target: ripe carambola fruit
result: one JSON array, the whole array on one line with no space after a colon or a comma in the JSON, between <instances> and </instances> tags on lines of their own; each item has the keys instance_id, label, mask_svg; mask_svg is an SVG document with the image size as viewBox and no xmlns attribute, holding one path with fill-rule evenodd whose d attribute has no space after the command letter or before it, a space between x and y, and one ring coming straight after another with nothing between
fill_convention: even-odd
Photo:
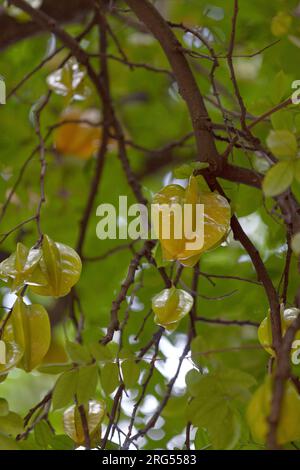
<instances>
[{"instance_id":1,"label":"ripe carambola fruit","mask_svg":"<svg viewBox=\"0 0 300 470\"><path fill-rule=\"evenodd\" d=\"M84 406L85 414L87 420L90 440L92 446L98 445L101 438L101 423L105 415L105 409L106 411L105 403L102 401L90 400L88 405ZM79 445L83 445L85 442L84 429L83 431L82 421L79 409L77 405L73 405L64 412L63 421L65 432L73 441Z\"/></svg>"},{"instance_id":2,"label":"ripe carambola fruit","mask_svg":"<svg viewBox=\"0 0 300 470\"><path fill-rule=\"evenodd\" d=\"M6 282L12 291L16 291L22 288L26 284L31 285L39 282L43 282L43 280L38 278L37 268L42 254L40 249L31 248L30 251L26 246L21 243L17 243L16 251L3 261L0 264L0 278Z\"/></svg>"},{"instance_id":3,"label":"ripe carambola fruit","mask_svg":"<svg viewBox=\"0 0 300 470\"><path fill-rule=\"evenodd\" d=\"M199 241L201 233L197 233L194 240L188 239L184 230L184 211L182 211L182 238L175 238L175 225L176 219L173 212L163 215L162 223L160 224L158 219L154 221L154 228L157 236L161 242L163 258L168 261L172 261L177 260L185 266L194 266L202 253L219 245L227 235L230 226L231 210L229 203L224 197L215 192L204 192L200 191L196 178L192 176L186 189L179 185L172 184L165 187L154 196L153 203L159 206L166 205L178 204L183 208L185 204L191 204L192 208L192 227L196 220L196 204L204 204L204 242L202 247L197 249L187 249L187 243L195 242L197 238ZM163 238L163 224L169 224L170 230L170 238ZM158 209L153 206L155 211Z\"/></svg>"},{"instance_id":4,"label":"ripe carambola fruit","mask_svg":"<svg viewBox=\"0 0 300 470\"><path fill-rule=\"evenodd\" d=\"M44 235L42 245L42 256L39 263L39 266L45 280L44 285L31 286L31 290L39 295L59 297L67 295L79 279L82 267L81 259L73 249L66 245L55 242L46 235Z\"/></svg>"},{"instance_id":5,"label":"ripe carambola fruit","mask_svg":"<svg viewBox=\"0 0 300 470\"><path fill-rule=\"evenodd\" d=\"M16 343L22 352L21 356L16 365L28 372L35 368L41 363L49 348L51 339L51 329L48 314L44 307L38 304L26 305L21 297L18 297L14 305L13 310L6 325L4 335L4 340Z\"/></svg>"},{"instance_id":6,"label":"ripe carambola fruit","mask_svg":"<svg viewBox=\"0 0 300 470\"><path fill-rule=\"evenodd\" d=\"M81 273L82 265L81 260L77 253L69 246L55 242L46 235L44 235L41 247L37 249L33 248L29 249L21 243L17 243L17 250L0 264L0 279L7 283L11 290L18 291L26 285L30 286L31 290L40 295L59 297L67 295L79 279Z\"/></svg>"},{"instance_id":7,"label":"ripe carambola fruit","mask_svg":"<svg viewBox=\"0 0 300 470\"><path fill-rule=\"evenodd\" d=\"M189 313L193 305L193 299L191 295L184 290L178 289L173 286L173 287L169 289L165 289L156 295L152 299L152 309L155 314L154 320L156 324L162 326L168 330L175 330L179 323L182 318Z\"/></svg>"},{"instance_id":8,"label":"ripe carambola fruit","mask_svg":"<svg viewBox=\"0 0 300 470\"><path fill-rule=\"evenodd\" d=\"M261 386L257 389L252 397L247 410L247 420L253 437L256 442L263 444L265 443L269 429L268 418L270 414L272 394L272 379L269 375ZM300 439L300 397L295 387L292 382L288 381L285 385L285 390L280 415L280 419L277 428L277 441L279 445L283 445L292 441L296 441Z\"/></svg>"},{"instance_id":9,"label":"ripe carambola fruit","mask_svg":"<svg viewBox=\"0 0 300 470\"><path fill-rule=\"evenodd\" d=\"M99 147L102 133L101 128L84 122L75 122L82 120L94 120L89 116L89 112L81 112L80 110L70 109L65 111L62 117L66 124L62 123L56 132L55 137L55 145L58 152L63 155L75 157L79 159L86 160L92 157Z\"/></svg>"},{"instance_id":10,"label":"ripe carambola fruit","mask_svg":"<svg viewBox=\"0 0 300 470\"><path fill-rule=\"evenodd\" d=\"M259 341L266 351L275 358L275 352L272 347L272 332L271 328L270 311L267 317L262 321L258 329L258 337ZM281 322L282 334L284 335L289 326L290 326L300 313L300 310L296 308L283 309L281 306L281 313L280 311L281 318ZM300 340L300 331L299 330L294 338Z\"/></svg>"},{"instance_id":11,"label":"ripe carambola fruit","mask_svg":"<svg viewBox=\"0 0 300 470\"><path fill-rule=\"evenodd\" d=\"M4 339L2 340L5 345L5 363L1 364L0 365L0 383L6 379L6 377L10 370L17 366L21 359L23 354L23 350L20 345L11 339L11 340Z\"/></svg>"}]
</instances>

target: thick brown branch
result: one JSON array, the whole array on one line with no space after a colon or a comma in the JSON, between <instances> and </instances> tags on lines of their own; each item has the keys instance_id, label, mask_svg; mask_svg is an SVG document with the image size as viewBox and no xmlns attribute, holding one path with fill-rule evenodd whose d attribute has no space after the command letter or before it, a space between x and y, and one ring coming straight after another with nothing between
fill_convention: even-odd
<instances>
[{"instance_id":1,"label":"thick brown branch","mask_svg":"<svg viewBox=\"0 0 300 470\"><path fill-rule=\"evenodd\" d=\"M113 302L111 312L111 319L110 323L108 327L106 336L102 339L101 343L105 345L111 341L113 337L114 332L118 330L119 328L118 312L120 308L122 303L126 298L127 293L131 285L133 284L136 272L139 266L140 262L142 258L147 252L151 250L153 244L150 240L150 242L146 242L140 251L136 253L129 266L127 274L125 279L121 286L121 289L117 297Z\"/></svg>"}]
</instances>

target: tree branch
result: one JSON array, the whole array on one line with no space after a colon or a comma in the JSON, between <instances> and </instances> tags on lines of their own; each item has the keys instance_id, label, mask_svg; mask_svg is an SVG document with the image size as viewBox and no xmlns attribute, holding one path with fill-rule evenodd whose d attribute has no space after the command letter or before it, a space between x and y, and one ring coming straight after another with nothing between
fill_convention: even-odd
<instances>
[{"instance_id":1,"label":"tree branch","mask_svg":"<svg viewBox=\"0 0 300 470\"><path fill-rule=\"evenodd\" d=\"M213 169L221 167L221 159L217 151L213 137L211 133L211 122L202 96L183 51L181 45L174 34L160 14L148 0L126 0L126 2L132 9L139 19L144 23L159 42L165 53L172 68L176 78L181 96L186 102L189 110L193 125L199 158L202 162L208 162Z\"/></svg>"}]
</instances>

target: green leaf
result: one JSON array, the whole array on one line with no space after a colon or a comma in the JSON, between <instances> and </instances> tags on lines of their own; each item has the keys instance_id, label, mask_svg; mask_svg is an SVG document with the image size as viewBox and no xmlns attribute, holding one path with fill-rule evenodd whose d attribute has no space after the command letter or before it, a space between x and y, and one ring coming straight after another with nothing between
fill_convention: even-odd
<instances>
[{"instance_id":1,"label":"green leaf","mask_svg":"<svg viewBox=\"0 0 300 470\"><path fill-rule=\"evenodd\" d=\"M186 381L189 393L194 397L189 403L187 409L187 417L195 426L204 427L211 431L210 435L215 444L220 441L221 437L216 435L217 430L212 427L214 418L217 423L224 419L232 420L232 426L237 426L237 418L231 417L231 414L237 410L235 408L248 401L251 393L247 390L256 384L255 379L250 375L242 371L233 369L220 369L212 373L206 374L202 374L194 369L188 372L186 376ZM234 444L230 443L230 446Z\"/></svg>"},{"instance_id":2,"label":"green leaf","mask_svg":"<svg viewBox=\"0 0 300 470\"><path fill-rule=\"evenodd\" d=\"M37 444L35 439L34 437L34 433L32 433L25 439L27 440L22 440L18 441L18 445L20 448L20 450L31 450L29 451L36 450L43 450L41 446Z\"/></svg>"},{"instance_id":3,"label":"green leaf","mask_svg":"<svg viewBox=\"0 0 300 470\"><path fill-rule=\"evenodd\" d=\"M271 120L274 130L287 130L293 132L294 126L294 121L293 116L291 112L286 110L281 110L271 115Z\"/></svg>"},{"instance_id":4,"label":"green leaf","mask_svg":"<svg viewBox=\"0 0 300 470\"><path fill-rule=\"evenodd\" d=\"M119 372L118 365L115 363L109 363L105 365L104 365L100 372L100 379L102 387L105 393L108 395L114 392L114 391L117 387L118 386L120 381L119 376Z\"/></svg>"},{"instance_id":5,"label":"green leaf","mask_svg":"<svg viewBox=\"0 0 300 470\"><path fill-rule=\"evenodd\" d=\"M242 389L248 389L256 385L256 379L251 375L243 371L235 369L222 369L217 375L221 379L223 389L228 393L235 395Z\"/></svg>"},{"instance_id":6,"label":"green leaf","mask_svg":"<svg viewBox=\"0 0 300 470\"><path fill-rule=\"evenodd\" d=\"M238 400L246 401L250 397L248 390L256 384L256 380L251 375L239 370L233 369L221 369L209 374L203 374L194 369L188 372L185 378L189 394L195 397L203 397L216 396L219 394Z\"/></svg>"},{"instance_id":7,"label":"green leaf","mask_svg":"<svg viewBox=\"0 0 300 470\"><path fill-rule=\"evenodd\" d=\"M224 449L227 450L234 449L238 442L241 436L241 419L237 412L228 407L227 413L222 422L221 428L217 425L211 433L213 447L220 450Z\"/></svg>"},{"instance_id":8,"label":"green leaf","mask_svg":"<svg viewBox=\"0 0 300 470\"><path fill-rule=\"evenodd\" d=\"M268 197L273 197L278 195L282 193L287 190L290 186L293 180L294 176L293 166L293 162L287 161L283 161L276 164L269 170L264 179L263 184L263 188L264 194Z\"/></svg>"},{"instance_id":9,"label":"green leaf","mask_svg":"<svg viewBox=\"0 0 300 470\"><path fill-rule=\"evenodd\" d=\"M294 119L294 123L296 131L299 133L300 129L300 114L299 112L295 115Z\"/></svg>"},{"instance_id":10,"label":"green leaf","mask_svg":"<svg viewBox=\"0 0 300 470\"><path fill-rule=\"evenodd\" d=\"M280 72L276 74L276 75L272 81L271 92L271 98L274 103L276 103L280 102L284 98L286 94L290 92L290 82L288 76L281 70Z\"/></svg>"},{"instance_id":11,"label":"green leaf","mask_svg":"<svg viewBox=\"0 0 300 470\"><path fill-rule=\"evenodd\" d=\"M294 176L297 182L300 183L300 159L297 159L294 163Z\"/></svg>"},{"instance_id":12,"label":"green leaf","mask_svg":"<svg viewBox=\"0 0 300 470\"><path fill-rule=\"evenodd\" d=\"M90 352L94 359L98 361L103 362L111 361L113 357L113 356L109 348L109 345L105 346L102 345L98 342L92 344L88 347Z\"/></svg>"},{"instance_id":13,"label":"green leaf","mask_svg":"<svg viewBox=\"0 0 300 470\"><path fill-rule=\"evenodd\" d=\"M79 368L78 382L77 389L77 394L78 404L83 404L87 403L91 399L93 399L96 392L99 377L98 372L98 368L96 364L92 364L94 365L84 366Z\"/></svg>"},{"instance_id":14,"label":"green leaf","mask_svg":"<svg viewBox=\"0 0 300 470\"><path fill-rule=\"evenodd\" d=\"M241 435L241 429L240 420L237 413L233 407L227 402L225 397L221 394L197 396L188 404L187 413L188 418L195 426L207 429L210 438L214 449L221 450L226 450L233 449L239 440Z\"/></svg>"},{"instance_id":15,"label":"green leaf","mask_svg":"<svg viewBox=\"0 0 300 470\"><path fill-rule=\"evenodd\" d=\"M54 435L48 424L45 420L41 420L36 424L34 428L34 432L35 440L38 445L44 449L48 448L52 440Z\"/></svg>"},{"instance_id":16,"label":"green leaf","mask_svg":"<svg viewBox=\"0 0 300 470\"><path fill-rule=\"evenodd\" d=\"M0 450L21 450L16 441L13 439L0 432Z\"/></svg>"},{"instance_id":17,"label":"green leaf","mask_svg":"<svg viewBox=\"0 0 300 470\"><path fill-rule=\"evenodd\" d=\"M53 393L52 404L54 410L62 408L66 406L71 402L74 401L75 395L77 391L78 377L78 369L73 369L75 370L68 371L64 373L59 377L57 381Z\"/></svg>"},{"instance_id":18,"label":"green leaf","mask_svg":"<svg viewBox=\"0 0 300 470\"><path fill-rule=\"evenodd\" d=\"M15 436L23 431L23 421L21 417L17 414L13 412L9 412L6 416L1 416L0 419L0 432L4 433L5 434Z\"/></svg>"},{"instance_id":19,"label":"green leaf","mask_svg":"<svg viewBox=\"0 0 300 470\"><path fill-rule=\"evenodd\" d=\"M292 237L291 246L293 251L296 256L300 256L300 232L296 234Z\"/></svg>"},{"instance_id":20,"label":"green leaf","mask_svg":"<svg viewBox=\"0 0 300 470\"><path fill-rule=\"evenodd\" d=\"M87 348L87 347L84 346L80 344L68 341L66 343L66 350L72 361L77 364L85 364L91 362L92 358Z\"/></svg>"},{"instance_id":21,"label":"green leaf","mask_svg":"<svg viewBox=\"0 0 300 470\"><path fill-rule=\"evenodd\" d=\"M278 130L274 131L272 130L269 135L267 139L267 144L270 149L275 156L279 159L284 160L288 160L296 158L297 152L297 146L298 148L297 141L295 135L291 132L287 130Z\"/></svg>"},{"instance_id":22,"label":"green leaf","mask_svg":"<svg viewBox=\"0 0 300 470\"><path fill-rule=\"evenodd\" d=\"M50 445L53 450L73 450L75 445L72 439L69 437L65 435L57 435L52 438L51 445Z\"/></svg>"},{"instance_id":23,"label":"green leaf","mask_svg":"<svg viewBox=\"0 0 300 470\"><path fill-rule=\"evenodd\" d=\"M9 406L7 400L3 398L0 398L0 417L8 415L9 411Z\"/></svg>"},{"instance_id":24,"label":"green leaf","mask_svg":"<svg viewBox=\"0 0 300 470\"><path fill-rule=\"evenodd\" d=\"M201 375L198 370L194 369L192 369L186 374L185 379L188 391L192 396L197 396L199 387L199 383L201 382Z\"/></svg>"},{"instance_id":25,"label":"green leaf","mask_svg":"<svg viewBox=\"0 0 300 470\"><path fill-rule=\"evenodd\" d=\"M239 218L240 217L244 217L257 211L262 205L263 201L262 192L257 190L257 188L253 188L245 185L240 185L237 190L234 198L232 202L232 205Z\"/></svg>"},{"instance_id":26,"label":"green leaf","mask_svg":"<svg viewBox=\"0 0 300 470\"><path fill-rule=\"evenodd\" d=\"M205 366L209 366L210 362L210 358L204 355L202 355L202 352L208 349L207 339L202 336L198 335L192 340L191 345L191 350L193 363L201 369L201 368Z\"/></svg>"},{"instance_id":27,"label":"green leaf","mask_svg":"<svg viewBox=\"0 0 300 470\"><path fill-rule=\"evenodd\" d=\"M165 418L180 418L180 419L185 415L185 411L186 405L188 398L187 394L180 396L171 396L171 397L162 412L162 416Z\"/></svg>"},{"instance_id":28,"label":"green leaf","mask_svg":"<svg viewBox=\"0 0 300 470\"><path fill-rule=\"evenodd\" d=\"M219 394L210 395L206 394L200 395L190 401L187 407L187 419L194 425L198 427L203 427L209 430L209 428L217 422L221 423L225 417L227 413L227 404L222 398Z\"/></svg>"},{"instance_id":29,"label":"green leaf","mask_svg":"<svg viewBox=\"0 0 300 470\"><path fill-rule=\"evenodd\" d=\"M124 382L127 389L130 389L138 386L138 381L140 373L140 368L138 364L133 360L126 360L122 362L121 366L123 377Z\"/></svg>"},{"instance_id":30,"label":"green leaf","mask_svg":"<svg viewBox=\"0 0 300 470\"><path fill-rule=\"evenodd\" d=\"M197 432L196 432L194 444L195 444L195 449L198 450L203 450L208 447L210 446L210 440L209 436L207 432L204 428L198 428Z\"/></svg>"},{"instance_id":31,"label":"green leaf","mask_svg":"<svg viewBox=\"0 0 300 470\"><path fill-rule=\"evenodd\" d=\"M70 363L70 364L46 365L42 365L37 368L37 369L40 373L52 375L59 375L73 368L73 364Z\"/></svg>"}]
</instances>

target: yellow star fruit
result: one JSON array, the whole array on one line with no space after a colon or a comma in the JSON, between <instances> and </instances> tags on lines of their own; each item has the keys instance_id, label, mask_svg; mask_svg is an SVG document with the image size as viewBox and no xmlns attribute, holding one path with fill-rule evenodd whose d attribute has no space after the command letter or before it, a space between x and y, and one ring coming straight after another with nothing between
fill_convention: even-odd
<instances>
[{"instance_id":1,"label":"yellow star fruit","mask_svg":"<svg viewBox=\"0 0 300 470\"><path fill-rule=\"evenodd\" d=\"M90 440L92 445L95 441L95 444L100 440L101 436L101 423L105 415L105 409L106 411L105 403L102 401L91 400L84 408L87 421ZM84 445L85 439L80 412L77 405L73 405L64 412L63 421L66 434L77 444L80 445Z\"/></svg>"},{"instance_id":2,"label":"yellow star fruit","mask_svg":"<svg viewBox=\"0 0 300 470\"><path fill-rule=\"evenodd\" d=\"M10 370L17 366L22 357L23 353L21 346L12 340L9 341L5 340L1 340L2 346L2 356L0 364L0 383L5 379L7 375ZM4 342L4 347L3 345Z\"/></svg>"},{"instance_id":3,"label":"yellow star fruit","mask_svg":"<svg viewBox=\"0 0 300 470\"><path fill-rule=\"evenodd\" d=\"M152 298L152 309L155 315L154 322L168 330L175 330L178 325L180 320L189 313L193 305L193 299L191 295L184 290L178 289L173 286L172 288L163 290Z\"/></svg>"},{"instance_id":4,"label":"yellow star fruit","mask_svg":"<svg viewBox=\"0 0 300 470\"><path fill-rule=\"evenodd\" d=\"M16 291L22 288L26 284L30 285L42 283L44 282L40 272L37 272L38 264L42 255L41 250L32 248L29 250L26 246L21 243L18 243L15 252L10 255L10 256L0 263L0 278L6 282L7 282L12 291Z\"/></svg>"},{"instance_id":5,"label":"yellow star fruit","mask_svg":"<svg viewBox=\"0 0 300 470\"><path fill-rule=\"evenodd\" d=\"M48 314L44 307L38 304L26 305L21 297L18 297L14 304L12 312L5 327L4 338L15 342L22 351L22 355L19 359L17 366L28 372L35 368L41 363L49 348L51 339L51 329Z\"/></svg>"},{"instance_id":6,"label":"yellow star fruit","mask_svg":"<svg viewBox=\"0 0 300 470\"><path fill-rule=\"evenodd\" d=\"M259 341L264 348L271 356L275 357L275 352L272 347L272 334L270 317L270 313L264 319L261 323L258 329L258 337ZM282 334L284 335L289 326L290 326L300 313L300 309L294 308L284 309L282 306L281 311L281 320ZM300 339L300 332L297 332L295 339Z\"/></svg>"},{"instance_id":7,"label":"yellow star fruit","mask_svg":"<svg viewBox=\"0 0 300 470\"><path fill-rule=\"evenodd\" d=\"M45 284L43 285L32 286L31 290L39 295L48 296L61 297L67 295L79 279L81 273L82 265L80 257L73 249L66 245L53 241L46 235L44 235L41 249L42 251L42 256L39 263L41 271L45 279Z\"/></svg>"},{"instance_id":8,"label":"yellow star fruit","mask_svg":"<svg viewBox=\"0 0 300 470\"><path fill-rule=\"evenodd\" d=\"M200 191L196 178L192 176L186 189L179 185L172 184L165 187L155 195L153 201L154 205L154 229L162 247L163 258L168 261L178 260L183 266L194 266L199 259L201 254L219 245L227 235L230 226L231 210L229 203L224 197L215 192L204 192ZM186 234L184 229L186 225L194 227L197 209L196 204L204 204L204 236L203 245L200 241L199 248L191 249L187 247L187 244L202 240L199 232ZM159 211L166 205L170 207L174 204L178 204L182 209L182 216L179 222L181 222L181 237L176 236L176 217L172 211L162 212L162 219L160 224ZM190 204L192 208L191 213L186 215L192 219L185 225L185 213L183 209L185 204ZM165 224L169 224L170 230L170 236L164 238L164 232L163 228Z\"/></svg>"},{"instance_id":9,"label":"yellow star fruit","mask_svg":"<svg viewBox=\"0 0 300 470\"><path fill-rule=\"evenodd\" d=\"M269 430L268 418L270 413L272 394L272 377L267 377L264 383L256 390L249 403L246 414L248 423L253 437L255 441L262 444L266 442L267 435ZM277 429L277 441L279 445L282 445L292 441L300 439L300 397L293 383L289 381L285 385L284 397L282 404L279 423Z\"/></svg>"},{"instance_id":10,"label":"yellow star fruit","mask_svg":"<svg viewBox=\"0 0 300 470\"><path fill-rule=\"evenodd\" d=\"M57 130L55 134L55 146L58 152L62 155L75 157L79 159L86 160L90 159L97 151L99 147L102 133L102 130L99 126L93 125L95 118L91 111L82 112L74 108L65 111L62 117L62 123ZM91 121L92 125L87 122L80 122L78 121ZM67 121L64 124L63 121Z\"/></svg>"}]
</instances>

